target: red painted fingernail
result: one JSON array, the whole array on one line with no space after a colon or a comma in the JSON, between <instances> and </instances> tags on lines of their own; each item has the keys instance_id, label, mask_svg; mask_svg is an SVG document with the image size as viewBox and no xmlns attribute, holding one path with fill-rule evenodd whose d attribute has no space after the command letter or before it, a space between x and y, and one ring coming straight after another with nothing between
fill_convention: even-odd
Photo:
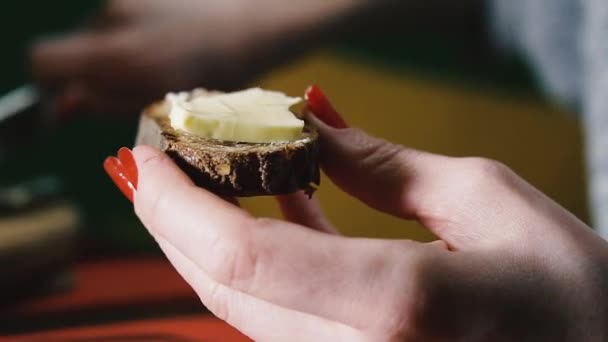
<instances>
[{"instance_id":1,"label":"red painted fingernail","mask_svg":"<svg viewBox=\"0 0 608 342\"><path fill-rule=\"evenodd\" d=\"M82 99L80 94L78 90L73 86L66 89L56 100L55 108L58 115L60 119L70 119L79 109L82 103Z\"/></svg>"},{"instance_id":2,"label":"red painted fingernail","mask_svg":"<svg viewBox=\"0 0 608 342\"><path fill-rule=\"evenodd\" d=\"M104 162L104 169L108 174L115 184L128 199L132 202L134 196L135 188L128 178L124 167L119 159L115 157L108 157Z\"/></svg>"},{"instance_id":3,"label":"red painted fingernail","mask_svg":"<svg viewBox=\"0 0 608 342\"><path fill-rule=\"evenodd\" d=\"M134 159L132 151L125 147L121 147L118 152L118 157L123 166L128 178L135 189L137 189L138 183L138 172L135 160Z\"/></svg>"},{"instance_id":4,"label":"red painted fingernail","mask_svg":"<svg viewBox=\"0 0 608 342\"><path fill-rule=\"evenodd\" d=\"M76 110L77 104L76 99L72 98L68 96L62 96L57 99L56 105L56 109L57 113L63 116L68 116Z\"/></svg>"},{"instance_id":5,"label":"red painted fingernail","mask_svg":"<svg viewBox=\"0 0 608 342\"><path fill-rule=\"evenodd\" d=\"M316 85L310 85L304 94L307 102L308 107L313 113L317 117L326 124L334 128L340 129L347 128L348 126L345 121L335 109L321 89Z\"/></svg>"}]
</instances>

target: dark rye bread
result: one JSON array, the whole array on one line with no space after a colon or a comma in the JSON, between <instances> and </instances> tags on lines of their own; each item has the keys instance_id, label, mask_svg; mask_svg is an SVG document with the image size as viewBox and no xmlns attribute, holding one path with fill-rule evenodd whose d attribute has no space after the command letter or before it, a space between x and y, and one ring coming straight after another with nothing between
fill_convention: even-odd
<instances>
[{"instance_id":1,"label":"dark rye bread","mask_svg":"<svg viewBox=\"0 0 608 342\"><path fill-rule=\"evenodd\" d=\"M197 185L223 196L244 197L285 194L304 189L311 195L320 182L320 176L318 158L319 154L318 133L307 125L301 139L296 141L262 144L236 143L202 138L183 131L177 131L170 124L168 116L169 106L166 101L154 104L146 109L141 116L136 145L146 145L158 148L166 153Z\"/></svg>"}]
</instances>

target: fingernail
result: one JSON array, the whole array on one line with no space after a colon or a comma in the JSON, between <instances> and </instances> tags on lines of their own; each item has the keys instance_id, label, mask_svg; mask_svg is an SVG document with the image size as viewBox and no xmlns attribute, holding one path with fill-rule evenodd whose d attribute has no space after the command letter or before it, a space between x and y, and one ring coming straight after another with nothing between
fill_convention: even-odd
<instances>
[{"instance_id":1,"label":"fingernail","mask_svg":"<svg viewBox=\"0 0 608 342\"><path fill-rule=\"evenodd\" d=\"M122 164L127 175L132 185L137 189L138 183L138 172L135 160L132 151L125 147L121 147L118 152L118 158Z\"/></svg>"},{"instance_id":2,"label":"fingernail","mask_svg":"<svg viewBox=\"0 0 608 342\"><path fill-rule=\"evenodd\" d=\"M63 115L67 115L71 114L75 110L77 106L77 102L75 98L68 95L65 95L58 98L56 104L56 109L58 114Z\"/></svg>"},{"instance_id":3,"label":"fingernail","mask_svg":"<svg viewBox=\"0 0 608 342\"><path fill-rule=\"evenodd\" d=\"M322 90L316 85L310 85L305 92L305 98L307 102L307 106L314 115L326 124L334 128L339 129L347 128L348 126L345 121L336 110Z\"/></svg>"},{"instance_id":4,"label":"fingernail","mask_svg":"<svg viewBox=\"0 0 608 342\"><path fill-rule=\"evenodd\" d=\"M68 86L63 94L59 95L56 101L56 111L61 119L69 119L79 108L81 106L82 98L78 89L74 86Z\"/></svg>"},{"instance_id":5,"label":"fingernail","mask_svg":"<svg viewBox=\"0 0 608 342\"><path fill-rule=\"evenodd\" d=\"M135 188L129 179L125 170L125 168L119 159L115 157L108 157L104 162L104 168L107 173L115 184L128 199L133 203Z\"/></svg>"}]
</instances>

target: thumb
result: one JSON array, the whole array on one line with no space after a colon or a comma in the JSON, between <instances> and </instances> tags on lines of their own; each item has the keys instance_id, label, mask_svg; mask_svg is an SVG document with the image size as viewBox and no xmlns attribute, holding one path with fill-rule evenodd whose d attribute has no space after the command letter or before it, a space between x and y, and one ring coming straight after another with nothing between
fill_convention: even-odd
<instances>
[{"instance_id":1,"label":"thumb","mask_svg":"<svg viewBox=\"0 0 608 342\"><path fill-rule=\"evenodd\" d=\"M329 126L313 115L308 115L307 120L319 130L321 149L321 164L324 171L335 184L348 193L373 208L403 218L419 218L419 198L412 198L411 191L415 186L420 186L422 181L427 181L429 172L439 164L447 162L449 158L411 149L370 136L359 129L348 128L344 129L337 129Z\"/></svg>"},{"instance_id":2,"label":"thumb","mask_svg":"<svg viewBox=\"0 0 608 342\"><path fill-rule=\"evenodd\" d=\"M307 122L318 129L321 148L321 164L326 174L343 190L375 209L403 218L418 218L415 200L409 196L412 185L419 183L423 176L448 158L410 149L370 136L358 129L351 129L319 87L312 84L305 92L306 103L305 112Z\"/></svg>"},{"instance_id":3,"label":"thumb","mask_svg":"<svg viewBox=\"0 0 608 342\"><path fill-rule=\"evenodd\" d=\"M545 197L503 165L495 161L479 158L455 158L419 151L385 141L368 135L359 129L345 128L344 120L328 119L338 114L325 97L323 102L310 95L321 93L317 87L315 92L307 92L308 108L307 119L311 125L316 126L320 136L321 164L325 172L333 182L345 191L371 207L398 217L416 219L447 243L451 249L461 249L481 246L483 242L491 242L507 240L514 241L532 226L529 219L537 217L539 212L547 212L542 208L533 208L532 203L549 203Z\"/></svg>"}]
</instances>

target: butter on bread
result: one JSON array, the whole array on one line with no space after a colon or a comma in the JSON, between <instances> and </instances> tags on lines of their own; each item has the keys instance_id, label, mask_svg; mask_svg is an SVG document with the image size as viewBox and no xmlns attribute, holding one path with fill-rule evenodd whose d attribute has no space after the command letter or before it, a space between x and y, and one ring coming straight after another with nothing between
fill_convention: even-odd
<instances>
[{"instance_id":1,"label":"butter on bread","mask_svg":"<svg viewBox=\"0 0 608 342\"><path fill-rule=\"evenodd\" d=\"M257 142L255 143L221 140L200 136L172 126L169 116L172 104L166 99L150 106L142 113L137 134L136 145L148 145L164 151L197 185L223 196L244 197L285 194L303 190L311 193L320 182L318 133L311 127L305 124L298 138L287 141ZM191 92L191 96L205 96L218 93L200 89Z\"/></svg>"}]
</instances>

